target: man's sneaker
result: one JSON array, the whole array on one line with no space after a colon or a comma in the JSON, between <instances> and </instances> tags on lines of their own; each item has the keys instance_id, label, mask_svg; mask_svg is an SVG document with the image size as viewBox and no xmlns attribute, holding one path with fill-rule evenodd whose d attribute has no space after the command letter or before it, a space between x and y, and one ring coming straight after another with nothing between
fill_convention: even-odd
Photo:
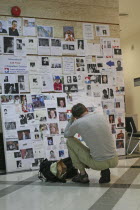
<instances>
[{"instance_id":1,"label":"man's sneaker","mask_svg":"<svg viewBox=\"0 0 140 210\"><path fill-rule=\"evenodd\" d=\"M110 181L110 170L108 169L104 169L106 170L102 170L101 173L101 179L100 177L99 182L100 184L105 183L109 183Z\"/></svg>"},{"instance_id":2,"label":"man's sneaker","mask_svg":"<svg viewBox=\"0 0 140 210\"><path fill-rule=\"evenodd\" d=\"M73 182L84 183L89 183L88 174L84 174L84 175L79 174L74 177L72 179Z\"/></svg>"}]
</instances>

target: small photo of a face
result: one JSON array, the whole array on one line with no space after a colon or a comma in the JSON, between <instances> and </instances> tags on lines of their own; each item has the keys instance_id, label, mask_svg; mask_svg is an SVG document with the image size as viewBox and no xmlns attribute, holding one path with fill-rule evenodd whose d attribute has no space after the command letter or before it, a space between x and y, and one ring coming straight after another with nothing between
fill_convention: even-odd
<instances>
[{"instance_id":1,"label":"small photo of a face","mask_svg":"<svg viewBox=\"0 0 140 210\"><path fill-rule=\"evenodd\" d=\"M48 113L48 118L51 119L56 119L57 117L57 115L56 108L49 108L47 109Z\"/></svg>"},{"instance_id":2,"label":"small photo of a face","mask_svg":"<svg viewBox=\"0 0 140 210\"><path fill-rule=\"evenodd\" d=\"M120 102L116 102L116 108L120 108Z\"/></svg>"},{"instance_id":3,"label":"small photo of a face","mask_svg":"<svg viewBox=\"0 0 140 210\"><path fill-rule=\"evenodd\" d=\"M114 115L109 115L109 123L115 123L115 119Z\"/></svg>"},{"instance_id":4,"label":"small photo of a face","mask_svg":"<svg viewBox=\"0 0 140 210\"><path fill-rule=\"evenodd\" d=\"M67 113L65 112L59 112L59 121L67 121Z\"/></svg>"},{"instance_id":5,"label":"small photo of a face","mask_svg":"<svg viewBox=\"0 0 140 210\"><path fill-rule=\"evenodd\" d=\"M67 83L72 83L72 79L71 76L67 76Z\"/></svg>"},{"instance_id":6,"label":"small photo of a face","mask_svg":"<svg viewBox=\"0 0 140 210\"><path fill-rule=\"evenodd\" d=\"M7 115L8 114L7 109L4 109L4 115Z\"/></svg>"},{"instance_id":7,"label":"small photo of a face","mask_svg":"<svg viewBox=\"0 0 140 210\"><path fill-rule=\"evenodd\" d=\"M77 82L77 76L73 76L73 82ZM80 76L80 75L79 74L79 76Z\"/></svg>"},{"instance_id":8,"label":"small photo of a face","mask_svg":"<svg viewBox=\"0 0 140 210\"><path fill-rule=\"evenodd\" d=\"M60 98L57 98L57 103L58 107L63 108L67 107L66 106L66 102L64 97Z\"/></svg>"},{"instance_id":9,"label":"small photo of a face","mask_svg":"<svg viewBox=\"0 0 140 210\"><path fill-rule=\"evenodd\" d=\"M59 134L58 123L50 123L50 134Z\"/></svg>"},{"instance_id":10,"label":"small photo of a face","mask_svg":"<svg viewBox=\"0 0 140 210\"><path fill-rule=\"evenodd\" d=\"M108 76L106 75L102 75L102 82L103 84L107 84L108 82Z\"/></svg>"},{"instance_id":11,"label":"small photo of a face","mask_svg":"<svg viewBox=\"0 0 140 210\"><path fill-rule=\"evenodd\" d=\"M48 158L52 159L55 159L56 158L55 153L52 149L50 152L50 157Z\"/></svg>"},{"instance_id":12,"label":"small photo of a face","mask_svg":"<svg viewBox=\"0 0 140 210\"><path fill-rule=\"evenodd\" d=\"M117 149L124 148L124 140L117 140L116 143L116 147Z\"/></svg>"}]
</instances>

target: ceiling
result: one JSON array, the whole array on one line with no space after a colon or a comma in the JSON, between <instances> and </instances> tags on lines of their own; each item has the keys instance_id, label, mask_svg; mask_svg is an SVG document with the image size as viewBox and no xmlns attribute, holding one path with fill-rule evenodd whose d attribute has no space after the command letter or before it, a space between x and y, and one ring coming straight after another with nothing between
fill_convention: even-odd
<instances>
[{"instance_id":1,"label":"ceiling","mask_svg":"<svg viewBox=\"0 0 140 210\"><path fill-rule=\"evenodd\" d=\"M139 32L140 32L140 0L119 0L119 11L120 15L122 13L129 14L126 16L120 16L120 33L121 39L123 42L123 39L127 39L127 37L133 36L135 34Z\"/></svg>"}]
</instances>

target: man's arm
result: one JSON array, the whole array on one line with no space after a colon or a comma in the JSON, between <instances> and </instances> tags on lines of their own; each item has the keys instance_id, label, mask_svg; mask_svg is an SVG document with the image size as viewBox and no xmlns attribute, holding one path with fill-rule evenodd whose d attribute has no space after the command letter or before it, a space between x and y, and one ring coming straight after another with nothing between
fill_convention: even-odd
<instances>
[{"instance_id":1,"label":"man's arm","mask_svg":"<svg viewBox=\"0 0 140 210\"><path fill-rule=\"evenodd\" d=\"M77 132L77 122L75 121L73 116L72 116L65 129L64 133L64 137L66 138L73 137Z\"/></svg>"}]
</instances>

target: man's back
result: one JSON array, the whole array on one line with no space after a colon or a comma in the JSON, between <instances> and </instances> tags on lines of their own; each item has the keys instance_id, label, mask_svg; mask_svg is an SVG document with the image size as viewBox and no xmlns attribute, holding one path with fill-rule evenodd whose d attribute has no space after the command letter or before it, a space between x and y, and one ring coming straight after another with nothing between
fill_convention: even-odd
<instances>
[{"instance_id":1,"label":"man's back","mask_svg":"<svg viewBox=\"0 0 140 210\"><path fill-rule=\"evenodd\" d=\"M73 122L69 129L69 131L67 131L67 127L66 126L65 133L65 137L67 137L67 138L78 133L80 134L87 145L89 147L91 156L96 160L100 161L110 159L117 155L116 154L113 137L110 130L108 122L105 117L104 115L100 114L93 113L89 113Z\"/></svg>"}]
</instances>

